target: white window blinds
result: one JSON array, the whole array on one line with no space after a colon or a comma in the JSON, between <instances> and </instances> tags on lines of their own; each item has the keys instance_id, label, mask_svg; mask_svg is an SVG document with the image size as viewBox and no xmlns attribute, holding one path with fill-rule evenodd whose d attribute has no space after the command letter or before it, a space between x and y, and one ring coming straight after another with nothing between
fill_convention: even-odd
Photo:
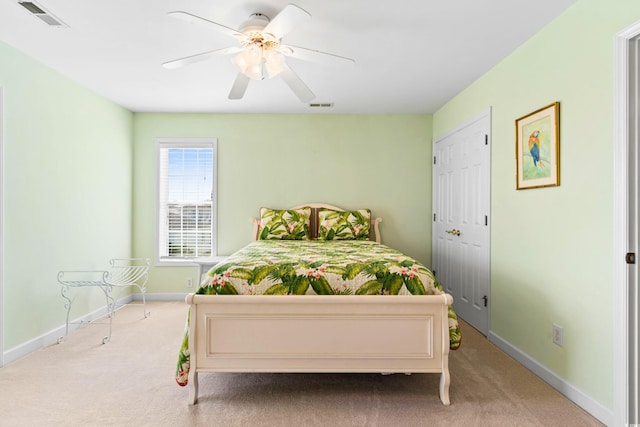
<instances>
[{"instance_id":1,"label":"white window blinds","mask_svg":"<svg viewBox=\"0 0 640 427\"><path fill-rule=\"evenodd\" d=\"M157 213L158 217L157 244L159 261L173 261L216 256L215 243L215 181L216 141L212 139L189 139L177 140L160 139L157 146L158 170L158 202Z\"/></svg>"}]
</instances>

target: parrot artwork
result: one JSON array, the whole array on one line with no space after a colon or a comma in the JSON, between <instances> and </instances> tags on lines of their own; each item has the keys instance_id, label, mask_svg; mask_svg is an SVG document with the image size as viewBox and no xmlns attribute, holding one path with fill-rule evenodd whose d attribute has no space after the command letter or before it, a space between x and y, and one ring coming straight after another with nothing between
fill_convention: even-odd
<instances>
[{"instance_id":1,"label":"parrot artwork","mask_svg":"<svg viewBox=\"0 0 640 427\"><path fill-rule=\"evenodd\" d=\"M534 166L537 167L539 163L540 167L544 167L543 163L540 159L540 148L539 131L535 130L537 131L532 132L529 138L528 145L529 150L533 160Z\"/></svg>"}]
</instances>

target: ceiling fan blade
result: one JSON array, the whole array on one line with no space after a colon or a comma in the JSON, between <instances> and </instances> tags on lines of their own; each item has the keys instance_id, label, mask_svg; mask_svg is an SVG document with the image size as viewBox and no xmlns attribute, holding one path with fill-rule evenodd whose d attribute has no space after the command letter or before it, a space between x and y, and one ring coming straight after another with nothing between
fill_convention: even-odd
<instances>
[{"instance_id":1,"label":"ceiling fan blade","mask_svg":"<svg viewBox=\"0 0 640 427\"><path fill-rule=\"evenodd\" d=\"M169 16L189 22L194 23L204 24L210 26L212 26L220 32L228 35L234 37L238 37L243 35L236 30L218 23L214 22L198 16L182 11L174 11L167 14Z\"/></svg>"},{"instance_id":2,"label":"ceiling fan blade","mask_svg":"<svg viewBox=\"0 0 640 427\"><path fill-rule=\"evenodd\" d=\"M162 64L165 68L169 69L173 69L180 68L184 66L203 61L219 56L227 55L239 52L243 49L239 47L230 47L221 49L209 51L174 60L166 62Z\"/></svg>"},{"instance_id":3,"label":"ceiling fan blade","mask_svg":"<svg viewBox=\"0 0 640 427\"><path fill-rule=\"evenodd\" d=\"M287 45L281 45L277 50L284 55L293 58L323 64L355 64L355 60L353 59L337 55L316 50L297 46Z\"/></svg>"},{"instance_id":4,"label":"ceiling fan blade","mask_svg":"<svg viewBox=\"0 0 640 427\"><path fill-rule=\"evenodd\" d=\"M250 78L244 74L239 72L237 75L229 94L228 99L236 100L237 99L242 99L249 83Z\"/></svg>"},{"instance_id":5,"label":"ceiling fan blade","mask_svg":"<svg viewBox=\"0 0 640 427\"><path fill-rule=\"evenodd\" d=\"M314 99L315 95L295 72L285 63L283 66L284 67L283 71L278 74L285 82L291 89L300 100L302 102L308 102Z\"/></svg>"},{"instance_id":6,"label":"ceiling fan blade","mask_svg":"<svg viewBox=\"0 0 640 427\"><path fill-rule=\"evenodd\" d=\"M263 31L274 35L276 39L280 39L296 27L311 19L311 15L309 13L297 6L289 3L283 10L274 17L264 29Z\"/></svg>"}]
</instances>

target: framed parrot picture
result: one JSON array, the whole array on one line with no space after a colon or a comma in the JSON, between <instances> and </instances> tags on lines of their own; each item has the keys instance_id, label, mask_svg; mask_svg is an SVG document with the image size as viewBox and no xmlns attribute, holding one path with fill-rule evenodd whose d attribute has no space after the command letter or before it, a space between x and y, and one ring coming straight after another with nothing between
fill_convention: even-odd
<instances>
[{"instance_id":1,"label":"framed parrot picture","mask_svg":"<svg viewBox=\"0 0 640 427\"><path fill-rule=\"evenodd\" d=\"M516 190L544 187L558 186L560 182L559 176L560 169L559 146L559 102L555 102L517 119L515 123L516 127Z\"/></svg>"}]
</instances>

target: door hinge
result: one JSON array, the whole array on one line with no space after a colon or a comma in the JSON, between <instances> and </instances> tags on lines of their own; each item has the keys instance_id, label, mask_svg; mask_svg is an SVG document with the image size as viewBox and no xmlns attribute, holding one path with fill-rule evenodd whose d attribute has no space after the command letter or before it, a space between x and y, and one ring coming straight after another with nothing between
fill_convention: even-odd
<instances>
[{"instance_id":1,"label":"door hinge","mask_svg":"<svg viewBox=\"0 0 640 427\"><path fill-rule=\"evenodd\" d=\"M433 163L435 166L436 162L436 156L434 156L433 159Z\"/></svg>"},{"instance_id":2,"label":"door hinge","mask_svg":"<svg viewBox=\"0 0 640 427\"><path fill-rule=\"evenodd\" d=\"M635 253L627 253L625 257L625 260L627 264L635 264Z\"/></svg>"},{"instance_id":3,"label":"door hinge","mask_svg":"<svg viewBox=\"0 0 640 427\"><path fill-rule=\"evenodd\" d=\"M488 216L485 215L485 226L488 226Z\"/></svg>"},{"instance_id":4,"label":"door hinge","mask_svg":"<svg viewBox=\"0 0 640 427\"><path fill-rule=\"evenodd\" d=\"M488 145L488 134L485 134L485 145Z\"/></svg>"},{"instance_id":5,"label":"door hinge","mask_svg":"<svg viewBox=\"0 0 640 427\"><path fill-rule=\"evenodd\" d=\"M433 220L435 223L436 219L436 215L434 212L433 216Z\"/></svg>"},{"instance_id":6,"label":"door hinge","mask_svg":"<svg viewBox=\"0 0 640 427\"><path fill-rule=\"evenodd\" d=\"M487 307L488 305L488 298L485 294L482 298L484 302L484 307Z\"/></svg>"}]
</instances>

